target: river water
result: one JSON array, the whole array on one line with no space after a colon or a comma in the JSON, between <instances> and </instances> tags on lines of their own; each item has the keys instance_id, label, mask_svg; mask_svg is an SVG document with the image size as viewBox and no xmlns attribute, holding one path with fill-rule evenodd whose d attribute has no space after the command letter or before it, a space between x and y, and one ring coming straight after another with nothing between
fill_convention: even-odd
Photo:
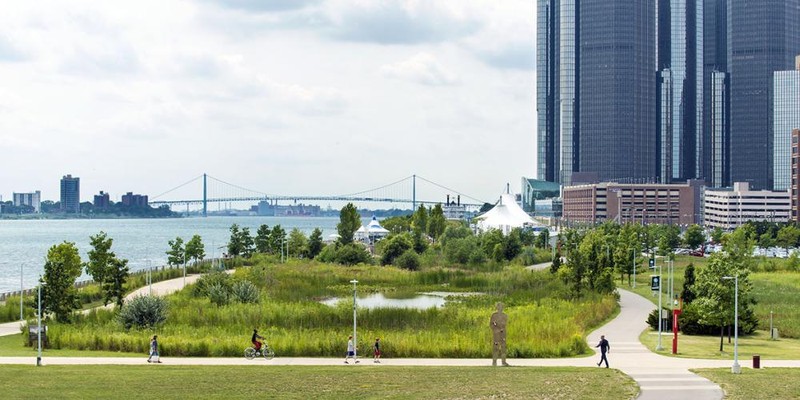
<instances>
[{"instance_id":1,"label":"river water","mask_svg":"<svg viewBox=\"0 0 800 400\"><path fill-rule=\"evenodd\" d=\"M22 285L25 289L34 287L43 271L47 250L52 246L65 241L75 242L80 251L82 260L87 261L87 251L91 249L89 237L103 231L113 240L112 249L118 257L128 259L131 271L143 270L150 266L165 265L167 257L165 253L169 248L168 241L180 236L186 241L196 234L202 237L207 257L220 256L230 237L229 227L235 223L242 227L249 227L253 237L260 225L265 224L271 228L279 223L287 232L296 227L308 236L316 227L323 230L323 239L336 232L336 225L339 221L339 217L265 217L261 216L241 217L176 218L172 219L80 219L58 220L0 220L0 293L20 290L20 276L22 276ZM79 279L89 279L85 276Z\"/></svg>"}]
</instances>

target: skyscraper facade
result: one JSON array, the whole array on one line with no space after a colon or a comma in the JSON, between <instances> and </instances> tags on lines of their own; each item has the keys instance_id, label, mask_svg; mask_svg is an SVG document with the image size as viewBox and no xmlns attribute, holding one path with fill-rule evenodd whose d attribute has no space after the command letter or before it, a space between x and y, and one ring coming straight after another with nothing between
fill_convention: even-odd
<instances>
[{"instance_id":1,"label":"skyscraper facade","mask_svg":"<svg viewBox=\"0 0 800 400\"><path fill-rule=\"evenodd\" d=\"M727 0L703 0L703 6L703 69L702 73L703 91L703 146L701 167L702 171L699 176L705 180L708 186L719 188L730 184L729 175L729 102L727 64Z\"/></svg>"},{"instance_id":2,"label":"skyscraper facade","mask_svg":"<svg viewBox=\"0 0 800 400\"><path fill-rule=\"evenodd\" d=\"M773 79L773 176L775 190L787 190L791 184L791 169L792 131L800 128L800 64L798 69L789 71L775 71Z\"/></svg>"},{"instance_id":3,"label":"skyscraper facade","mask_svg":"<svg viewBox=\"0 0 800 400\"><path fill-rule=\"evenodd\" d=\"M610 0L537 0L537 17L537 163L538 179L569 184L573 172L595 172L604 180L635 181L654 180L656 176L655 91L655 0L636 1Z\"/></svg>"},{"instance_id":4,"label":"skyscraper facade","mask_svg":"<svg viewBox=\"0 0 800 400\"><path fill-rule=\"evenodd\" d=\"M800 15L800 0L727 0L727 65L730 78L730 180L740 182L749 182L754 189L770 189L774 188L773 159L774 142L772 133L773 97L772 72L791 69L794 63L794 56L800 53L800 31L796 28Z\"/></svg>"},{"instance_id":5,"label":"skyscraper facade","mask_svg":"<svg viewBox=\"0 0 800 400\"><path fill-rule=\"evenodd\" d=\"M659 176L661 181L666 183L700 177L704 174L702 162L704 149L703 118L703 4L703 0L659 0L658 9L658 57L659 75L658 86L659 104L657 110L659 143Z\"/></svg>"},{"instance_id":6,"label":"skyscraper facade","mask_svg":"<svg viewBox=\"0 0 800 400\"><path fill-rule=\"evenodd\" d=\"M80 177L72 177L70 174L62 177L60 184L60 202L61 210L67 213L80 213Z\"/></svg>"},{"instance_id":7,"label":"skyscraper facade","mask_svg":"<svg viewBox=\"0 0 800 400\"><path fill-rule=\"evenodd\" d=\"M631 181L655 180L656 174L656 105L655 96L656 46L655 25L656 9L654 0L625 1L621 0L581 0L578 26L579 32L579 80L578 85L579 107L579 170L583 172L597 172L602 180Z\"/></svg>"}]
</instances>

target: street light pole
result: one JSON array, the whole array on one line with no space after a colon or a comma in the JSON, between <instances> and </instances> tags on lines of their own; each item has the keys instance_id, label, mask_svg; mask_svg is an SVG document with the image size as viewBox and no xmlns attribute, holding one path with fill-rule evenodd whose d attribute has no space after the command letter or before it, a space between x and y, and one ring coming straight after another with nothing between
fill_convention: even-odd
<instances>
[{"instance_id":1,"label":"street light pole","mask_svg":"<svg viewBox=\"0 0 800 400\"><path fill-rule=\"evenodd\" d=\"M38 345L37 362L36 366L41 366L42 351L41 346L41 335L42 331L41 324L41 287L42 283L40 278L40 282L38 286L38 311L37 316L38 314L37 338Z\"/></svg>"},{"instance_id":2,"label":"street light pole","mask_svg":"<svg viewBox=\"0 0 800 400\"><path fill-rule=\"evenodd\" d=\"M738 361L738 275L733 276L725 276L721 278L727 280L733 279L735 283L735 301L734 332L734 362L731 370L733 374L741 374L741 367Z\"/></svg>"},{"instance_id":3,"label":"street light pole","mask_svg":"<svg viewBox=\"0 0 800 400\"><path fill-rule=\"evenodd\" d=\"M182 285L185 289L186 283L186 252L184 248L183 257L183 285Z\"/></svg>"},{"instance_id":4,"label":"street light pole","mask_svg":"<svg viewBox=\"0 0 800 400\"><path fill-rule=\"evenodd\" d=\"M23 293L24 289L23 282L23 265L25 264L21 264L20 267L20 320L21 322L24 318L23 311Z\"/></svg>"},{"instance_id":5,"label":"street light pole","mask_svg":"<svg viewBox=\"0 0 800 400\"><path fill-rule=\"evenodd\" d=\"M357 360L357 318L357 303L356 290L356 286L358 281L354 279L349 282L353 284L353 343L354 357Z\"/></svg>"},{"instance_id":6,"label":"street light pole","mask_svg":"<svg viewBox=\"0 0 800 400\"><path fill-rule=\"evenodd\" d=\"M636 250L634 247L633 252L633 287L635 290L636 286Z\"/></svg>"},{"instance_id":7,"label":"street light pole","mask_svg":"<svg viewBox=\"0 0 800 400\"><path fill-rule=\"evenodd\" d=\"M662 314L662 267L663 266L659 265L659 280L658 295L659 299L658 304L658 310L657 314L658 318L658 343L655 351L663 351L662 342L662 323L663 321Z\"/></svg>"}]
</instances>

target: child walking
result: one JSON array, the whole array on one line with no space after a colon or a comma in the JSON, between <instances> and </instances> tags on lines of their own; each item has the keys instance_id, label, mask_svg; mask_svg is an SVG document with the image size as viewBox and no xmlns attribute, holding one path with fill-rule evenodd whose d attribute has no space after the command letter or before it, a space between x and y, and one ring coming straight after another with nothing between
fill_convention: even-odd
<instances>
[{"instance_id":1,"label":"child walking","mask_svg":"<svg viewBox=\"0 0 800 400\"><path fill-rule=\"evenodd\" d=\"M347 353L346 357L344 361L345 364L349 364L348 361L349 358L353 358L355 364L359 363L356 356L355 352L355 348L352 335L350 335L348 340L347 347Z\"/></svg>"},{"instance_id":2,"label":"child walking","mask_svg":"<svg viewBox=\"0 0 800 400\"><path fill-rule=\"evenodd\" d=\"M380 363L380 358L381 354L380 347L380 338L376 338L373 348L374 352L374 363Z\"/></svg>"}]
</instances>

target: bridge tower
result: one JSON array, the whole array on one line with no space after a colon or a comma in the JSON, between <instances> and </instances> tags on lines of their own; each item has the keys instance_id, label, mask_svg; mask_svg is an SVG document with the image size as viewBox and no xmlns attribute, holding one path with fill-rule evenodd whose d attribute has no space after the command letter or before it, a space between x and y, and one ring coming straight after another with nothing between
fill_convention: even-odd
<instances>
[{"instance_id":1,"label":"bridge tower","mask_svg":"<svg viewBox=\"0 0 800 400\"><path fill-rule=\"evenodd\" d=\"M416 174L412 175L412 212L416 212Z\"/></svg>"},{"instance_id":2,"label":"bridge tower","mask_svg":"<svg viewBox=\"0 0 800 400\"><path fill-rule=\"evenodd\" d=\"M207 217L207 175L205 172L203 175L203 217Z\"/></svg>"}]
</instances>

